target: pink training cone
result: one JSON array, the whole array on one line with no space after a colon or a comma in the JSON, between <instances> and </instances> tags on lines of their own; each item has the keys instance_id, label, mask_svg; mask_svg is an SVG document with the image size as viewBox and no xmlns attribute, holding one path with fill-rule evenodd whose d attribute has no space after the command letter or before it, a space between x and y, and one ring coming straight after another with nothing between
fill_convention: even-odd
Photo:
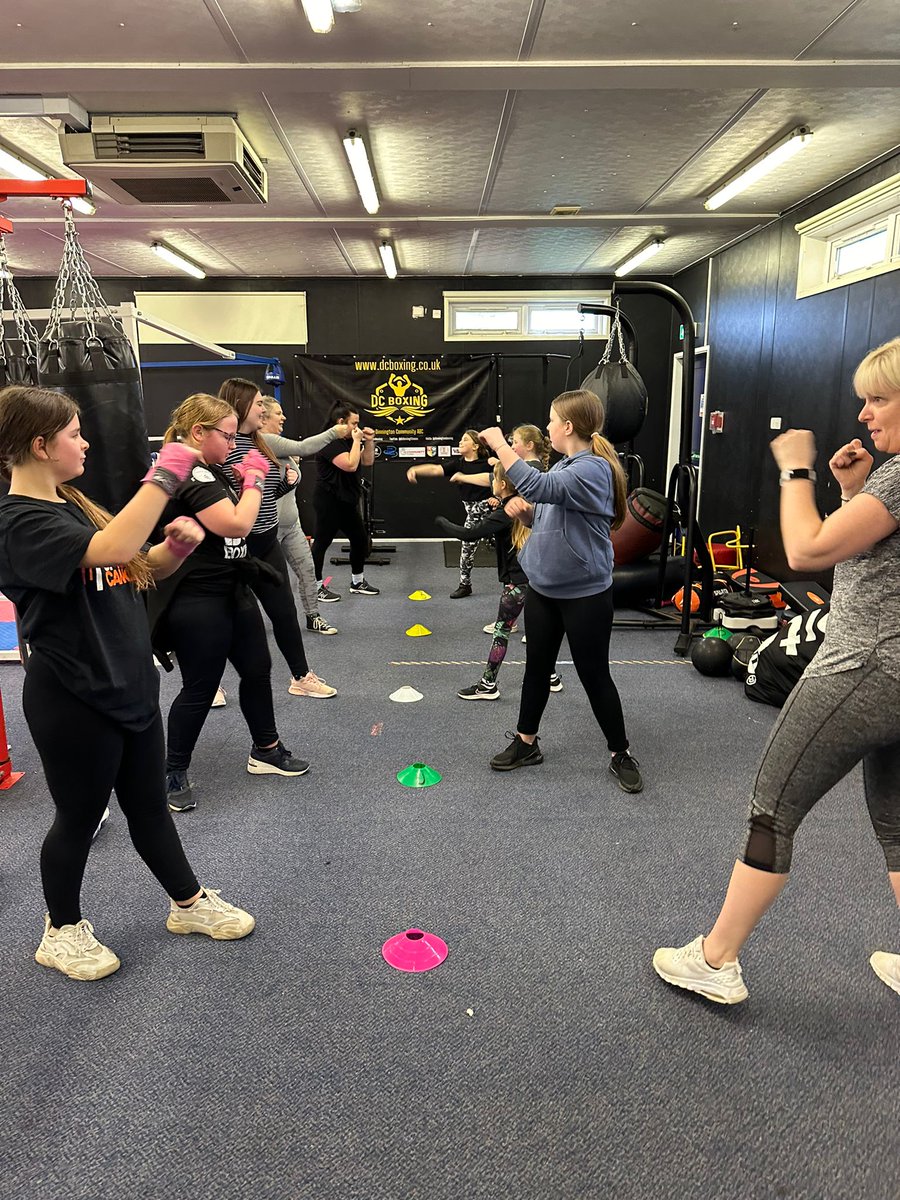
<instances>
[{"instance_id":1,"label":"pink training cone","mask_svg":"<svg viewBox=\"0 0 900 1200\"><path fill-rule=\"evenodd\" d=\"M382 945L382 955L387 963L398 970L406 972L421 972L432 969L442 963L448 955L448 948L445 942L437 935L412 928L391 937Z\"/></svg>"}]
</instances>

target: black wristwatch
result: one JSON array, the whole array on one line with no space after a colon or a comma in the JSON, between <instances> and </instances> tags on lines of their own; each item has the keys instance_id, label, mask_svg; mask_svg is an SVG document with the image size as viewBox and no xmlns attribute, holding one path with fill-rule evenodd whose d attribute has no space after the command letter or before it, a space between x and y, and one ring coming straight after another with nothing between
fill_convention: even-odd
<instances>
[{"instance_id":1,"label":"black wristwatch","mask_svg":"<svg viewBox=\"0 0 900 1200\"><path fill-rule=\"evenodd\" d=\"M817 480L817 474L815 470L811 468L796 468L781 470L779 478L780 484L797 479L804 479L815 483Z\"/></svg>"}]
</instances>

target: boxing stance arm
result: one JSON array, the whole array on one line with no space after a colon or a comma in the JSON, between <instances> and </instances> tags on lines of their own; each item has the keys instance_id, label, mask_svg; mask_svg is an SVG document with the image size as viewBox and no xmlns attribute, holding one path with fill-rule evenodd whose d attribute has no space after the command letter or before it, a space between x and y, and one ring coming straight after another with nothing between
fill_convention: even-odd
<instances>
[{"instance_id":1,"label":"boxing stance arm","mask_svg":"<svg viewBox=\"0 0 900 1200\"><path fill-rule=\"evenodd\" d=\"M208 507L195 513L196 519L210 532L222 537L246 537L251 530L259 513L262 497L262 492L253 486L244 490L237 505L227 499L223 499Z\"/></svg>"},{"instance_id":2,"label":"boxing stance arm","mask_svg":"<svg viewBox=\"0 0 900 1200\"><path fill-rule=\"evenodd\" d=\"M491 537L509 528L511 521L510 517L500 508L480 522L467 527L453 523L443 517L436 517L435 521L445 533L461 541L474 542Z\"/></svg>"}]
</instances>

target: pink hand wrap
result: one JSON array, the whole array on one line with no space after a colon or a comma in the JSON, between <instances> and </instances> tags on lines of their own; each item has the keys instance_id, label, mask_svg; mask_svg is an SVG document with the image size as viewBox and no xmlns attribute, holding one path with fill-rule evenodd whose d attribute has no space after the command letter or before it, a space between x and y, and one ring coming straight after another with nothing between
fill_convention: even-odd
<instances>
[{"instance_id":1,"label":"pink hand wrap","mask_svg":"<svg viewBox=\"0 0 900 1200\"><path fill-rule=\"evenodd\" d=\"M253 447L238 463L232 464L232 471L240 479L242 492L250 487L260 487L272 465L272 461Z\"/></svg>"},{"instance_id":2,"label":"pink hand wrap","mask_svg":"<svg viewBox=\"0 0 900 1200\"><path fill-rule=\"evenodd\" d=\"M182 560L188 557L198 546L199 542L187 542L174 539L168 532L164 542L165 548L175 557ZM182 528L189 527L200 530L203 534L203 527L192 518L186 516L177 517L166 527L167 531L176 525Z\"/></svg>"},{"instance_id":3,"label":"pink hand wrap","mask_svg":"<svg viewBox=\"0 0 900 1200\"><path fill-rule=\"evenodd\" d=\"M173 442L163 445L155 462L140 482L145 483L153 483L162 488L170 497L175 495L179 487L189 475L194 466L200 461L198 452L180 443Z\"/></svg>"}]
</instances>

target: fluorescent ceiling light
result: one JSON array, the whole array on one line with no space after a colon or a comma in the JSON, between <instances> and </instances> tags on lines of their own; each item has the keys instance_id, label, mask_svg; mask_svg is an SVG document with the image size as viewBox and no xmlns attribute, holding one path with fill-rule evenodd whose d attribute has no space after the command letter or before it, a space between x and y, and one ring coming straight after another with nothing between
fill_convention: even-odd
<instances>
[{"instance_id":1,"label":"fluorescent ceiling light","mask_svg":"<svg viewBox=\"0 0 900 1200\"><path fill-rule=\"evenodd\" d=\"M807 127L801 127L791 133L789 137L767 152L709 197L703 206L708 210L716 210L739 193L742 192L779 166L809 143L813 134Z\"/></svg>"},{"instance_id":2,"label":"fluorescent ceiling light","mask_svg":"<svg viewBox=\"0 0 900 1200\"><path fill-rule=\"evenodd\" d=\"M20 158L7 149L0 147L0 173L7 173L10 178L26 181L42 181L54 178L50 173ZM69 197L68 200L76 211L85 215L95 215L96 207L88 197Z\"/></svg>"},{"instance_id":3,"label":"fluorescent ceiling light","mask_svg":"<svg viewBox=\"0 0 900 1200\"><path fill-rule=\"evenodd\" d=\"M206 273L198 266L178 253L161 243L152 243L151 249L168 264L181 270L197 279L202 279L206 277Z\"/></svg>"},{"instance_id":4,"label":"fluorescent ceiling light","mask_svg":"<svg viewBox=\"0 0 900 1200\"><path fill-rule=\"evenodd\" d=\"M379 202L374 179L364 142L354 130L350 130L343 140L343 145L348 158L355 181L366 211L372 215L379 211Z\"/></svg>"},{"instance_id":5,"label":"fluorescent ceiling light","mask_svg":"<svg viewBox=\"0 0 900 1200\"><path fill-rule=\"evenodd\" d=\"M391 279L396 278L398 270L393 248L390 243L382 242L379 246L379 253L381 257L386 275Z\"/></svg>"},{"instance_id":6,"label":"fluorescent ceiling light","mask_svg":"<svg viewBox=\"0 0 900 1200\"><path fill-rule=\"evenodd\" d=\"M334 22L334 12L332 7L331 0L301 0L301 3L312 30L315 33L327 33L332 30Z\"/></svg>"},{"instance_id":7,"label":"fluorescent ceiling light","mask_svg":"<svg viewBox=\"0 0 900 1200\"><path fill-rule=\"evenodd\" d=\"M644 247L616 268L614 273L616 277L621 277L627 275L636 267L654 255L661 249L664 244L662 240L655 240Z\"/></svg>"}]
</instances>

